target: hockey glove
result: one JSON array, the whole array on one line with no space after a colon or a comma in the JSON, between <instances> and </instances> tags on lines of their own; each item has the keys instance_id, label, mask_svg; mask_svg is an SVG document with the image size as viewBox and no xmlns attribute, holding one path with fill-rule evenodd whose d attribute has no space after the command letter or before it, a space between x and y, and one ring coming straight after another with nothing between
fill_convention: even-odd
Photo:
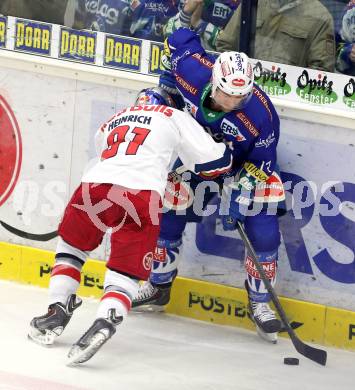
<instances>
[{"instance_id":1,"label":"hockey glove","mask_svg":"<svg viewBox=\"0 0 355 390\"><path fill-rule=\"evenodd\" d=\"M165 71L160 75L159 80L159 87L160 87L169 93L169 94L173 99L178 109L182 110L185 105L184 100L182 96L176 87L175 77L173 76L171 72L167 71Z\"/></svg>"},{"instance_id":2,"label":"hockey glove","mask_svg":"<svg viewBox=\"0 0 355 390\"><path fill-rule=\"evenodd\" d=\"M165 71L160 75L159 80L159 87L160 87L170 94L178 94L179 92L176 87L176 83L175 78L171 72L169 71Z\"/></svg>"},{"instance_id":3,"label":"hockey glove","mask_svg":"<svg viewBox=\"0 0 355 390\"><path fill-rule=\"evenodd\" d=\"M163 54L161 60L162 66L163 64L164 69L170 71L171 69L171 54L168 42L168 38L167 37L164 41L164 45Z\"/></svg>"},{"instance_id":4,"label":"hockey glove","mask_svg":"<svg viewBox=\"0 0 355 390\"><path fill-rule=\"evenodd\" d=\"M254 193L254 189L258 180L253 176L243 167L240 172L236 181L232 182L228 187L232 190L230 197L230 201L229 206L228 215L222 216L222 222L224 230L235 230L236 228L237 220L243 223L246 217L249 206L251 205Z\"/></svg>"},{"instance_id":5,"label":"hockey glove","mask_svg":"<svg viewBox=\"0 0 355 390\"><path fill-rule=\"evenodd\" d=\"M235 230L236 228L237 221L244 222L247 212L248 208L252 201L251 195L251 191L239 190L232 190L229 208L229 214L222 217L222 222L224 230Z\"/></svg>"}]
</instances>

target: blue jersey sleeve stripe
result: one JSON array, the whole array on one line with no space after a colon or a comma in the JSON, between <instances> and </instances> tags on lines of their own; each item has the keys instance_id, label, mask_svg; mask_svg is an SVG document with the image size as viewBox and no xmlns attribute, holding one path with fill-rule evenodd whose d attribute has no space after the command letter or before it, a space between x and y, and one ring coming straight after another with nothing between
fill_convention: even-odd
<instances>
[{"instance_id":1,"label":"blue jersey sleeve stripe","mask_svg":"<svg viewBox=\"0 0 355 390\"><path fill-rule=\"evenodd\" d=\"M213 174L215 171L215 173L219 173L221 171L228 171L230 168L232 164L232 156L231 152L229 148L226 148L225 152L221 158L216 160L201 164L196 164L195 167L194 171L197 172L204 172Z\"/></svg>"}]
</instances>

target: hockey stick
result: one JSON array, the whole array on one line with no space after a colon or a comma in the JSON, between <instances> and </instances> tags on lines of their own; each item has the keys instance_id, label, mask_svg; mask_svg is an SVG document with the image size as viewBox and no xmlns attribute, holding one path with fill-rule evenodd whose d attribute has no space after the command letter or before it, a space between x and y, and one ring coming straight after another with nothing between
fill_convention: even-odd
<instances>
[{"instance_id":1,"label":"hockey stick","mask_svg":"<svg viewBox=\"0 0 355 390\"><path fill-rule=\"evenodd\" d=\"M39 234L29 233L18 229L0 220L0 224L7 230L13 234L18 236L24 238L35 241L48 241L54 238L58 235L57 231L49 232L51 233Z\"/></svg>"},{"instance_id":2,"label":"hockey stick","mask_svg":"<svg viewBox=\"0 0 355 390\"><path fill-rule=\"evenodd\" d=\"M285 312L275 292L275 291L266 275L264 270L257 258L255 251L247 235L241 222L237 220L237 227L241 237L245 245L260 276L270 295L276 309L283 323L285 329L289 335L294 346L297 351L304 356L322 365L326 365L327 356L327 352L323 350L315 348L304 343L299 339L294 330L290 324Z\"/></svg>"}]
</instances>

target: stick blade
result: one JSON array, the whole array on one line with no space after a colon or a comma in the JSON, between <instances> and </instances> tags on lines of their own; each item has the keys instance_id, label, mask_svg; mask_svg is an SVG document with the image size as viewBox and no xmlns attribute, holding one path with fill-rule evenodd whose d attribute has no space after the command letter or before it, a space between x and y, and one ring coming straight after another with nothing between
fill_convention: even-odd
<instances>
[{"instance_id":1,"label":"stick blade","mask_svg":"<svg viewBox=\"0 0 355 390\"><path fill-rule=\"evenodd\" d=\"M57 231L49 232L51 233L39 234L31 233L20 230L2 221L0 221L0 225L2 226L11 233L20 237L34 241L48 241L56 237L57 237L58 233Z\"/></svg>"},{"instance_id":2,"label":"stick blade","mask_svg":"<svg viewBox=\"0 0 355 390\"><path fill-rule=\"evenodd\" d=\"M304 356L317 363L324 366L326 365L327 357L327 352L323 350L310 346L302 342L300 339L297 338L293 340L293 343L297 351Z\"/></svg>"}]
</instances>

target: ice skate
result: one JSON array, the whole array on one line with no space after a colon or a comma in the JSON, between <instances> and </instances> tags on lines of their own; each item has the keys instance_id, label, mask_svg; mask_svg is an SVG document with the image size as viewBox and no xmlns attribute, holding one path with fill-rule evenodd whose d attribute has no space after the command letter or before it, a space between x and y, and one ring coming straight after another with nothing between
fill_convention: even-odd
<instances>
[{"instance_id":1,"label":"ice skate","mask_svg":"<svg viewBox=\"0 0 355 390\"><path fill-rule=\"evenodd\" d=\"M71 348L68 354L69 359L67 365L74 365L86 362L106 343L106 341L110 339L116 331L116 326L120 324L123 320L123 316L117 316L114 308L109 310L108 318L100 318L96 319L90 328L86 332Z\"/></svg>"},{"instance_id":2,"label":"ice skate","mask_svg":"<svg viewBox=\"0 0 355 390\"><path fill-rule=\"evenodd\" d=\"M135 309L135 311L163 311L165 306L169 303L170 299L171 287L171 282L166 285L153 285L150 281L146 281L141 285L139 290L137 296L133 298L132 305L132 309Z\"/></svg>"},{"instance_id":3,"label":"ice skate","mask_svg":"<svg viewBox=\"0 0 355 390\"><path fill-rule=\"evenodd\" d=\"M257 332L259 336L266 340L275 344L277 343L278 333L281 329L281 321L277 319L274 312L270 307L268 303L262 302L260 303L249 300L248 309L248 315L250 319L254 322L256 326Z\"/></svg>"},{"instance_id":4,"label":"ice skate","mask_svg":"<svg viewBox=\"0 0 355 390\"><path fill-rule=\"evenodd\" d=\"M68 299L66 305L59 302L49 305L47 314L33 318L30 324L30 330L27 336L32 340L43 345L52 345L57 337L60 336L70 320L74 311L82 304L82 300L73 293Z\"/></svg>"}]
</instances>

